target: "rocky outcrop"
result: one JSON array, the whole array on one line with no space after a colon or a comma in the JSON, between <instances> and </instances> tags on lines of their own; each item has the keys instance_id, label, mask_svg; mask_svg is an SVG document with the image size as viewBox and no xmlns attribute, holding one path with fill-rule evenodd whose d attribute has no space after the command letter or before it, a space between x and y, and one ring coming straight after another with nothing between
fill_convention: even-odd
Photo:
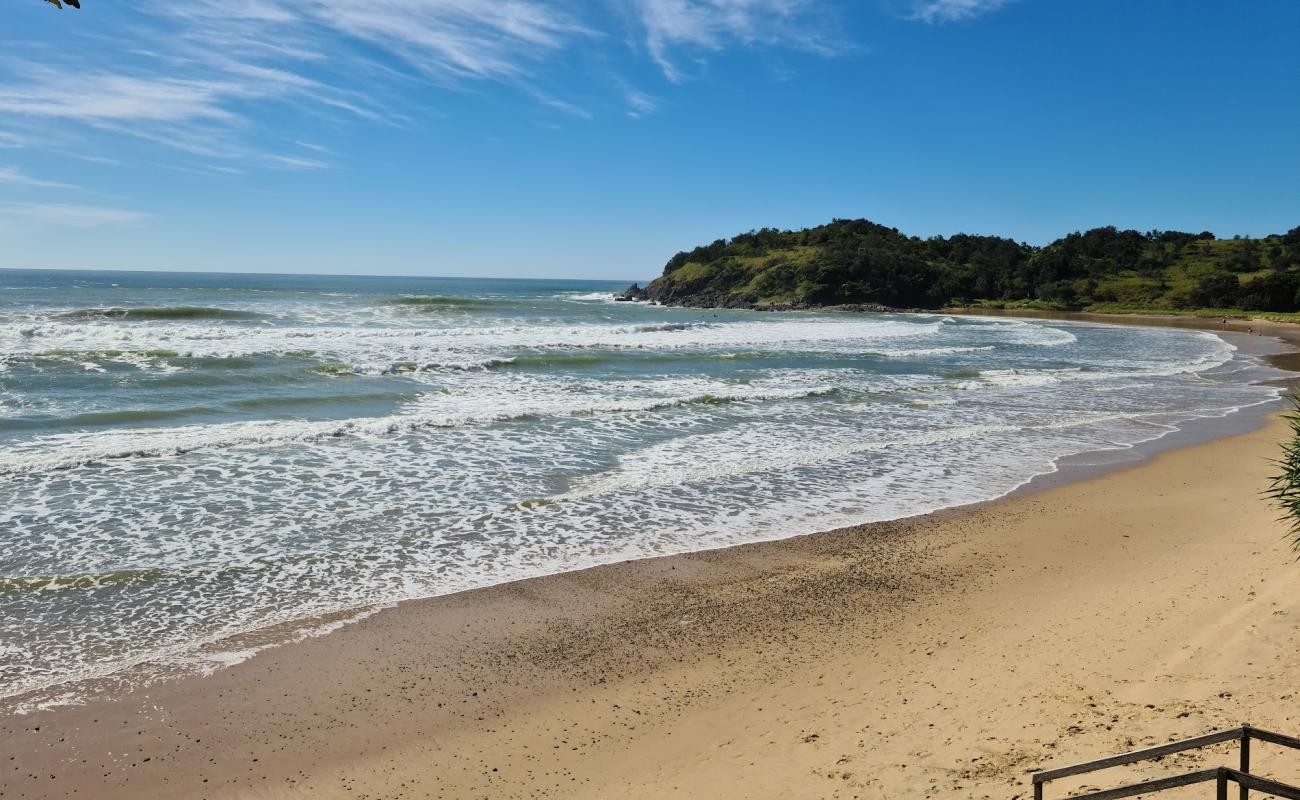
<instances>
[{"instance_id":1,"label":"rocky outcrop","mask_svg":"<svg viewBox=\"0 0 1300 800\"><path fill-rule=\"evenodd\" d=\"M661 305L704 308L739 308L743 309L754 308L754 303L743 296L735 293L710 290L690 291L672 284L654 281L645 290L646 299Z\"/></svg>"},{"instance_id":2,"label":"rocky outcrop","mask_svg":"<svg viewBox=\"0 0 1300 800\"><path fill-rule=\"evenodd\" d=\"M621 302L632 302L645 301L650 299L647 290L639 286L639 284L634 282L623 293L615 295L614 300Z\"/></svg>"},{"instance_id":3,"label":"rocky outcrop","mask_svg":"<svg viewBox=\"0 0 1300 800\"><path fill-rule=\"evenodd\" d=\"M659 305L698 308L715 308L775 311L812 310L849 312L885 312L916 311L920 309L900 309L878 304L853 304L821 305L810 303L779 303L755 301L741 293L706 289L694 289L662 280L655 280L644 288L635 283L614 299L621 301L648 301Z\"/></svg>"}]
</instances>

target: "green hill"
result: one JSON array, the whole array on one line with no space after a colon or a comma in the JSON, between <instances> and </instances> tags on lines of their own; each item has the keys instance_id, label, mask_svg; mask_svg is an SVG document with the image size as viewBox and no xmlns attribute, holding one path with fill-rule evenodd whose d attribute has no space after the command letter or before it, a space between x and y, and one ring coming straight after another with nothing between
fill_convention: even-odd
<instances>
[{"instance_id":1,"label":"green hill","mask_svg":"<svg viewBox=\"0 0 1300 800\"><path fill-rule=\"evenodd\" d=\"M958 306L1027 307L1068 310L1177 312L1201 308L1265 312L1293 312L1300 308L1300 228L1259 239L1216 239L1213 234L1166 231L1142 232L1105 227L1068 235L1040 248L999 237L960 234L922 239L864 220L836 220L828 224L798 231L756 230L677 254L667 263L663 275L630 295L672 305L767 308L811 308L841 305L876 305L897 308L934 308Z\"/></svg>"}]
</instances>

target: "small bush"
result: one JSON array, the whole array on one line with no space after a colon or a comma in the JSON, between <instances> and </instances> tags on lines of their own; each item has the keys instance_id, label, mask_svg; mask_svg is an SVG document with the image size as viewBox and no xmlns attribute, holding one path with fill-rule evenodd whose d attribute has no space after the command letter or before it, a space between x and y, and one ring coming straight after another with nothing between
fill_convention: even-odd
<instances>
[{"instance_id":1,"label":"small bush","mask_svg":"<svg viewBox=\"0 0 1300 800\"><path fill-rule=\"evenodd\" d=\"M1300 399L1292 397L1292 411L1283 417L1291 429L1291 436L1282 446L1282 456L1274 462L1279 470L1278 474L1271 478L1270 486L1266 493L1272 501L1283 512L1282 521L1288 523L1291 540L1294 549L1300 550Z\"/></svg>"}]
</instances>

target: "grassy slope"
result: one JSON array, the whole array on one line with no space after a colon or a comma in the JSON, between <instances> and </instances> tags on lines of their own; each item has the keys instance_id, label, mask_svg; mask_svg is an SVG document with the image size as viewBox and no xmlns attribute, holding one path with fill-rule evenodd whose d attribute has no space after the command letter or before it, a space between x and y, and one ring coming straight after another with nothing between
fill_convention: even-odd
<instances>
[{"instance_id":1,"label":"grassy slope","mask_svg":"<svg viewBox=\"0 0 1300 800\"><path fill-rule=\"evenodd\" d=\"M1185 302L1200 279L1226 271L1222 266L1246 240L1217 240L1189 244L1172 252L1176 261L1164 269L1159 277L1142 276L1132 271L1124 271L1097 281L1097 286L1092 302L1082 304L1074 309L1097 313L1126 314L1187 314L1203 317L1248 317L1300 323L1300 312L1256 311L1238 308L1208 308ZM1272 246L1281 244L1281 237L1274 236L1255 240L1261 252L1261 269L1250 272L1232 272L1242 286L1247 286L1253 280L1268 274L1273 270L1268 253ZM972 306L1003 308L1034 308L1044 310L1065 310L1065 306L1039 300L1009 301L973 301ZM1164 245L1167 251L1174 251L1174 245Z\"/></svg>"},{"instance_id":2,"label":"grassy slope","mask_svg":"<svg viewBox=\"0 0 1300 800\"><path fill-rule=\"evenodd\" d=\"M974 298L955 305L1005 309L1073 310L1121 314L1145 313L1267 318L1283 321L1300 321L1300 311L1264 311L1236 308L1210 308L1197 306L1193 299L1198 282L1214 274L1233 275L1242 287L1274 271L1270 251L1283 244L1279 235L1258 239L1201 240L1182 245L1153 242L1149 246L1166 254L1172 262L1154 274L1128 270L1115 270L1093 281L1075 280L1080 301L1070 304L1030 297L1015 299ZM688 294L708 291L742 297L758 307L806 304L811 281L802 279L792 288L789 281L770 280L776 272L814 273L824 252L820 245L795 244L768 248L759 253L729 254L709 262L689 261L656 280L658 287ZM1260 269L1252 271L1232 271L1225 266L1246 246L1257 250ZM961 270L963 265L949 263L946 269ZM874 298L862 297L859 302L875 302Z\"/></svg>"}]
</instances>

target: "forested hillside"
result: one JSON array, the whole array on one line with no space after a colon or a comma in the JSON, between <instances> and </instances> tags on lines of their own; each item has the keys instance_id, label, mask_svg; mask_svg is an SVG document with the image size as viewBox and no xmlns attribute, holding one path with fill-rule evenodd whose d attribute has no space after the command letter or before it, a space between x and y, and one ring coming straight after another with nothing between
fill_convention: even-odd
<instances>
[{"instance_id":1,"label":"forested hillside","mask_svg":"<svg viewBox=\"0 0 1300 800\"><path fill-rule=\"evenodd\" d=\"M850 304L913 308L978 305L1067 309L1171 311L1208 308L1284 312L1300 310L1300 228L1263 238L1216 239L1213 234L1169 231L1142 232L1105 227L1071 234L1039 248L1001 237L960 234L922 239L864 220L836 220L828 224L798 231L757 230L679 253L667 262L663 275L635 295L668 304L700 306L798 308Z\"/></svg>"}]
</instances>

